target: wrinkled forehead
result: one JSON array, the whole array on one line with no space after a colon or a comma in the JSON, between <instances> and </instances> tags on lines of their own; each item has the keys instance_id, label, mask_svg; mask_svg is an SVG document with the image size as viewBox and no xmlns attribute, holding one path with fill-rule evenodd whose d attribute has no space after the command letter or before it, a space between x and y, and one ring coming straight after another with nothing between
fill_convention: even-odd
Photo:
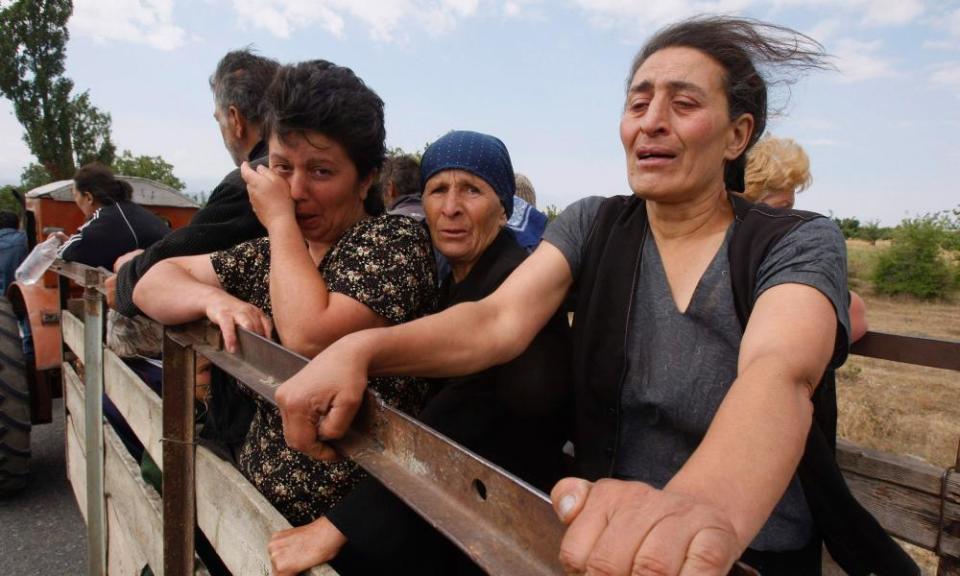
<instances>
[{"instance_id":1,"label":"wrinkled forehead","mask_svg":"<svg viewBox=\"0 0 960 576\"><path fill-rule=\"evenodd\" d=\"M467 170L450 168L436 173L427 180L425 188L434 188L438 186L455 186L470 185L478 188L485 192L496 194L491 184L481 177Z\"/></svg>"},{"instance_id":2,"label":"wrinkled forehead","mask_svg":"<svg viewBox=\"0 0 960 576\"><path fill-rule=\"evenodd\" d=\"M648 57L638 68L631 79L628 89L628 93L666 89L674 90L687 89L698 91L707 94L724 94L726 71L720 63L709 55L695 48L680 46L674 46L659 50Z\"/></svg>"}]
</instances>

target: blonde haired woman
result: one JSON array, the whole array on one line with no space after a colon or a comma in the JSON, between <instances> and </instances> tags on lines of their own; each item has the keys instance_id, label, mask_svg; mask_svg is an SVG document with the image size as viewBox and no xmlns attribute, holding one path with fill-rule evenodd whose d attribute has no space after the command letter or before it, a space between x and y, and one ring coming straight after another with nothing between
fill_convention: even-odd
<instances>
[{"instance_id":1,"label":"blonde haired woman","mask_svg":"<svg viewBox=\"0 0 960 576\"><path fill-rule=\"evenodd\" d=\"M795 201L795 193L805 190L812 182L809 159L803 148L792 139L769 136L760 140L748 153L744 196L751 201L779 208L791 208Z\"/></svg>"}]
</instances>

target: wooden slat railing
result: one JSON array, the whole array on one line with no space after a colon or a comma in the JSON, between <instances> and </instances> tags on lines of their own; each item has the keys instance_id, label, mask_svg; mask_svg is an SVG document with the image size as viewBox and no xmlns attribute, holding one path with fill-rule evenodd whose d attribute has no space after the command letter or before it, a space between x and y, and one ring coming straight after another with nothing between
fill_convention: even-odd
<instances>
[{"instance_id":1,"label":"wooden slat railing","mask_svg":"<svg viewBox=\"0 0 960 576\"><path fill-rule=\"evenodd\" d=\"M960 477L955 468L944 469L914 458L865 449L844 441L838 442L837 459L855 496L874 514L890 534L937 554L940 558L939 576L960 576ZM267 574L271 571L265 548L272 533L290 525L236 469L200 446L196 450L196 523L214 546L223 561L234 574ZM133 463L111 430L105 433L105 467L107 478L108 569L123 572L138 562L149 563L156 575L162 574L163 541L159 510L159 495L142 481ZM105 393L112 399L155 462L162 466L162 401L111 351L103 350L103 374ZM878 333L870 333L853 347L853 354L939 368L960 371L960 343ZM83 383L68 363L63 369L67 430L68 470L80 508L85 514L84 469ZM64 344L80 358L84 358L83 321L65 310L62 323ZM135 529L124 522L132 513L145 525ZM326 566L313 569L309 574L329 576L336 573ZM79 270L70 269L71 277L80 277Z\"/></svg>"}]
</instances>

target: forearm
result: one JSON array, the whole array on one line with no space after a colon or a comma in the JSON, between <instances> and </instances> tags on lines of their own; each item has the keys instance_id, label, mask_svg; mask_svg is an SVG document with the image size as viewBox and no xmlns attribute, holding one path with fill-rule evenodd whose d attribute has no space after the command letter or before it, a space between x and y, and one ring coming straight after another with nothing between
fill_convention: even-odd
<instances>
[{"instance_id":1,"label":"forearm","mask_svg":"<svg viewBox=\"0 0 960 576\"><path fill-rule=\"evenodd\" d=\"M281 341L287 347L299 353L312 356L331 343L323 339L323 317L329 306L330 298L328 289L311 256L295 223L270 232L271 265L269 284L274 324Z\"/></svg>"},{"instance_id":2,"label":"forearm","mask_svg":"<svg viewBox=\"0 0 960 576\"><path fill-rule=\"evenodd\" d=\"M765 523L794 475L803 452L812 417L809 386L805 379L786 376L775 361L766 360L755 363L738 377L719 409L703 441L688 461L667 485L666 490L690 495L723 509L733 524L743 549L747 547Z\"/></svg>"},{"instance_id":3,"label":"forearm","mask_svg":"<svg viewBox=\"0 0 960 576\"><path fill-rule=\"evenodd\" d=\"M368 366L369 376L398 375L412 375L426 377L450 377L471 374L513 359L525 349L531 339L517 336L518 330L511 330L509 319L505 319L485 301L459 304L444 311L415 321L386 328L366 330L346 336L334 346L340 346L341 341L352 354L359 356L361 365Z\"/></svg>"},{"instance_id":4,"label":"forearm","mask_svg":"<svg viewBox=\"0 0 960 576\"><path fill-rule=\"evenodd\" d=\"M169 261L162 261L151 267L135 286L133 292L133 302L148 316L165 325L173 325L197 320L206 316L206 304L216 295L223 292L220 288L200 282L185 269Z\"/></svg>"}]
</instances>

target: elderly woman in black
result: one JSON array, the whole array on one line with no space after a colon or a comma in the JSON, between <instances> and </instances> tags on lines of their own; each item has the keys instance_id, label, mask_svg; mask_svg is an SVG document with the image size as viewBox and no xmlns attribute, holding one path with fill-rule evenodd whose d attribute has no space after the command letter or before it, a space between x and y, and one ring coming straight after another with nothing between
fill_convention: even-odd
<instances>
[{"instance_id":1,"label":"elderly woman in black","mask_svg":"<svg viewBox=\"0 0 960 576\"><path fill-rule=\"evenodd\" d=\"M822 538L839 564L853 574L918 574L916 566L851 496L833 459L836 406L831 372L846 359L849 329L845 247L843 235L829 219L807 213L758 208L729 193L725 183L742 182L745 154L765 130L768 74L824 65L821 46L785 28L737 18L705 17L674 24L657 33L640 51L631 67L619 129L631 195L584 199L568 207L551 225L538 249L490 296L402 326L360 332L338 341L277 391L289 445L323 457L322 439L342 435L362 395L368 374L446 375L473 372L517 357L573 291L577 298L572 347L577 478L564 478L551 491L557 514L568 525L559 554L568 571L606 574L723 575L739 557L765 574L818 574Z\"/></svg>"},{"instance_id":2,"label":"elderly woman in black","mask_svg":"<svg viewBox=\"0 0 960 576\"><path fill-rule=\"evenodd\" d=\"M511 361L465 376L436 380L437 391L418 417L428 425L543 490L547 490L560 478L562 447L565 440L564 412L569 392L569 353L568 326L565 314L558 312L546 323L523 353ZM510 157L504 144L493 136L467 131L453 131L438 139L426 151L421 161L422 203L434 248L450 262L451 272L441 283L441 309L482 299L492 293L528 255L505 226L513 207L515 180ZM276 575L291 574L329 560L345 545L341 555L333 564L340 574L416 573L445 575L482 573L475 565L373 479L367 478L342 502L310 527L279 534L269 546Z\"/></svg>"}]
</instances>

